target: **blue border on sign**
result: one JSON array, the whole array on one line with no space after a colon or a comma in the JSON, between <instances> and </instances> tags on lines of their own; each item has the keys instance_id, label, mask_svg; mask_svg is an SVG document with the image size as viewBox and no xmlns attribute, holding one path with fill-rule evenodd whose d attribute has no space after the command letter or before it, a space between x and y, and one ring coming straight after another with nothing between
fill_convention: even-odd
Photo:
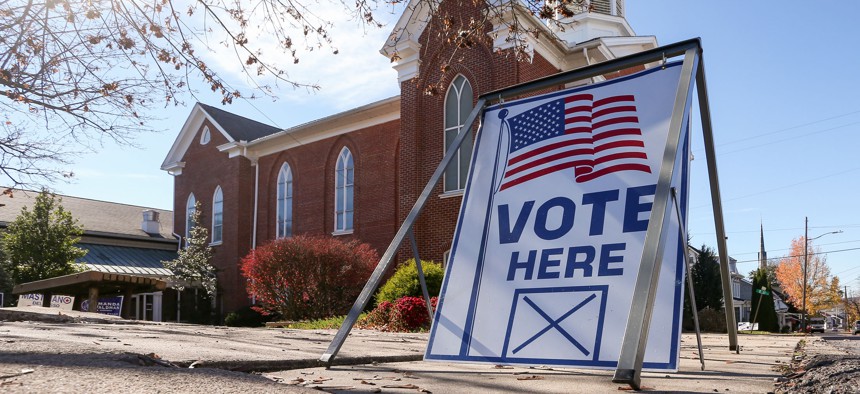
<instances>
[{"instance_id":1,"label":"blue border on sign","mask_svg":"<svg viewBox=\"0 0 860 394\"><path fill-rule=\"evenodd\" d=\"M483 269L483 261L477 261L470 301L465 327L469 330L462 333L460 354L454 355L431 354L444 303L444 296L447 292L450 277L445 274L425 355L427 360L452 361L500 362L505 360L501 357L471 356L467 354L471 340L471 321L473 323ZM682 66L682 61L675 61L658 68L654 68L630 75L599 83L578 88L566 89L544 95L497 104L484 109L481 118L483 124L488 112L507 106L554 98L558 96L595 89L641 77L668 68ZM672 351L677 352L680 312L678 307L683 281L684 256L680 254L676 264L675 309L673 314ZM459 243L462 223L465 213L463 208L471 192L473 171L470 170L459 213L450 256L447 263L451 265L445 272L452 271ZM542 359L521 358L516 363L526 363L580 366L617 367L617 361L601 361ZM643 363L643 369L677 369L678 361L674 356L669 362ZM474 169L481 147L481 134L485 132L483 125L479 129L470 165ZM686 199L688 185L685 181L680 187L682 196L682 214L686 215L687 197ZM682 163L682 175L687 175L687 161L688 149L685 148L684 155L685 159ZM679 239L679 250L683 247L684 240ZM481 238L485 237L488 230L486 225ZM689 135L689 126L684 137L686 142ZM686 117L689 125L689 112ZM490 194L494 192L491 187Z\"/></svg>"}]
</instances>

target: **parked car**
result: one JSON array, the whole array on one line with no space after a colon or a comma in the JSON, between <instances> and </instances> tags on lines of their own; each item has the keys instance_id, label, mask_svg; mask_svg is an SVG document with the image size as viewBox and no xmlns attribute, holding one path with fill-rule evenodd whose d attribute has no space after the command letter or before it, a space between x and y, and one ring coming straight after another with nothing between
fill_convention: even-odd
<instances>
[{"instance_id":1,"label":"parked car","mask_svg":"<svg viewBox=\"0 0 860 394\"><path fill-rule=\"evenodd\" d=\"M860 320L856 321L855 321L853 329L853 335L858 335L856 334L860 333Z\"/></svg>"},{"instance_id":2,"label":"parked car","mask_svg":"<svg viewBox=\"0 0 860 394\"><path fill-rule=\"evenodd\" d=\"M826 328L826 320L822 317L813 317L809 319L809 332L819 332L824 333Z\"/></svg>"}]
</instances>

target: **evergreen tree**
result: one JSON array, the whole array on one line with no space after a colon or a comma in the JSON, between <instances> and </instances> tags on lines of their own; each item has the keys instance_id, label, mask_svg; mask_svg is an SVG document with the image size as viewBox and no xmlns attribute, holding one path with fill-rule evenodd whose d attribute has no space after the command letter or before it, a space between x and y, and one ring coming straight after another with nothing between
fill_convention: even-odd
<instances>
[{"instance_id":1,"label":"evergreen tree","mask_svg":"<svg viewBox=\"0 0 860 394\"><path fill-rule=\"evenodd\" d=\"M708 308L718 311L723 311L722 282L718 260L714 250L705 245L702 245L697 261L693 265L691 272L695 293L696 305L699 310Z\"/></svg>"},{"instance_id":2,"label":"evergreen tree","mask_svg":"<svg viewBox=\"0 0 860 394\"><path fill-rule=\"evenodd\" d=\"M771 278L768 277L767 270L758 269L753 278L752 309L753 323L758 323L758 327L759 331L779 332L780 330L774 305L773 295L771 287ZM762 295L757 290L763 290L768 294Z\"/></svg>"},{"instance_id":3,"label":"evergreen tree","mask_svg":"<svg viewBox=\"0 0 860 394\"><path fill-rule=\"evenodd\" d=\"M72 216L61 204L61 199L48 192L43 190L36 198L31 211L24 207L18 217L8 226L7 231L0 236L4 258L0 262L2 269L14 283L18 284L70 274L83 271L83 267L75 263L75 260L86 255L87 251L74 246L80 239L83 229Z\"/></svg>"},{"instance_id":4,"label":"evergreen tree","mask_svg":"<svg viewBox=\"0 0 860 394\"><path fill-rule=\"evenodd\" d=\"M204 226L199 226L201 213L199 201L195 206L195 210L191 217L192 226L184 248L180 250L176 259L162 262L165 267L173 272L173 276L177 280L173 287L181 292L187 286L193 286L200 285L206 292L209 297L213 297L217 289L217 270L210 262L213 255L213 251L209 244L208 230Z\"/></svg>"},{"instance_id":5,"label":"evergreen tree","mask_svg":"<svg viewBox=\"0 0 860 394\"><path fill-rule=\"evenodd\" d=\"M4 293L3 304L0 304L0 307L4 307L11 302L11 292L13 285L11 278L5 270L2 263L0 263L0 293Z\"/></svg>"}]
</instances>

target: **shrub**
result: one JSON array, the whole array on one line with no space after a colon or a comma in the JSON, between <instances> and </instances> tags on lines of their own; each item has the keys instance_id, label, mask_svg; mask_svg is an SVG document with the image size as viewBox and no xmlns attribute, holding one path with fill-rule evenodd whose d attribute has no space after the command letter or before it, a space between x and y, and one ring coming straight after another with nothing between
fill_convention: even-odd
<instances>
[{"instance_id":1,"label":"shrub","mask_svg":"<svg viewBox=\"0 0 860 394\"><path fill-rule=\"evenodd\" d=\"M258 311L256 307L247 306L228 314L225 318L225 325L233 327L259 327L264 325L264 324L272 319L272 315L265 315Z\"/></svg>"},{"instance_id":2,"label":"shrub","mask_svg":"<svg viewBox=\"0 0 860 394\"><path fill-rule=\"evenodd\" d=\"M699 316L700 328L702 332L712 332L723 333L727 332L725 314L723 311L719 311L709 308L705 308L699 311Z\"/></svg>"},{"instance_id":3,"label":"shrub","mask_svg":"<svg viewBox=\"0 0 860 394\"><path fill-rule=\"evenodd\" d=\"M418 277L417 267L414 259L409 259L401 264L390 279L380 288L376 295L376 302L378 306L383 302L394 302L404 297L419 297L423 298L423 294ZM433 297L439 294L444 274L441 264L430 261L422 261L422 267L430 296Z\"/></svg>"},{"instance_id":4,"label":"shrub","mask_svg":"<svg viewBox=\"0 0 860 394\"><path fill-rule=\"evenodd\" d=\"M357 325L362 328L366 328L375 329L383 331L397 331L391 325L391 315L393 307L392 302L384 301L371 311L362 319L357 322Z\"/></svg>"},{"instance_id":5,"label":"shrub","mask_svg":"<svg viewBox=\"0 0 860 394\"><path fill-rule=\"evenodd\" d=\"M277 312L287 320L319 319L347 313L369 277L378 258L376 253L369 245L353 241L345 242L330 237L298 235L293 237L277 239L252 251L241 262L242 273L248 280L247 287L249 295L256 297L263 310Z\"/></svg>"},{"instance_id":6,"label":"shrub","mask_svg":"<svg viewBox=\"0 0 860 394\"><path fill-rule=\"evenodd\" d=\"M430 321L425 301L423 297L402 297L394 302L384 301L368 314L359 323L359 327L376 329L384 331L410 332L425 329L429 329ZM437 297L431 297L431 306L435 312L437 301Z\"/></svg>"}]
</instances>

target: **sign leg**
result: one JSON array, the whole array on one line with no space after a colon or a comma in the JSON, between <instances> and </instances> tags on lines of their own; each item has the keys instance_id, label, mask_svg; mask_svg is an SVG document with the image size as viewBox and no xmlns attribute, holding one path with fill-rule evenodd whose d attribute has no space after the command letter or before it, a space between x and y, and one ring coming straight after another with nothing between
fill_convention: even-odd
<instances>
[{"instance_id":1,"label":"sign leg","mask_svg":"<svg viewBox=\"0 0 860 394\"><path fill-rule=\"evenodd\" d=\"M629 312L619 358L613 379L614 383L626 383L636 390L640 388L641 373L660 272L659 266L662 261L664 245L661 241L664 227L666 223L670 195L670 189L682 130L689 116L688 105L692 91L692 77L698 64L697 48L690 48L685 53L678 88L676 93L666 146L663 155L651 213L645 236L645 242L638 273L633 292L635 295Z\"/></svg>"},{"instance_id":2,"label":"sign leg","mask_svg":"<svg viewBox=\"0 0 860 394\"><path fill-rule=\"evenodd\" d=\"M691 311L697 339L698 352L701 365L701 370L705 371L705 364L703 354L703 349L701 337L701 333L698 315L698 309L696 304L694 288L692 277L692 266L689 260L688 248L685 244L684 251L684 261L686 269L686 274L688 293L690 300ZM675 188L672 188L672 198L676 214L679 221L679 237L686 242L687 238L687 234L684 222L683 222L679 204L677 198L677 192Z\"/></svg>"},{"instance_id":3,"label":"sign leg","mask_svg":"<svg viewBox=\"0 0 860 394\"><path fill-rule=\"evenodd\" d=\"M428 289L425 278L420 257L418 251L417 245L414 236L414 230L409 232L409 236L414 258L415 258L416 266L420 285L422 289L423 294L426 304L429 316L431 323L433 319L433 311Z\"/></svg>"},{"instance_id":4,"label":"sign leg","mask_svg":"<svg viewBox=\"0 0 860 394\"><path fill-rule=\"evenodd\" d=\"M698 95L707 165L708 169L717 242L724 300L732 300L731 277L729 270L728 252L726 242L726 237L717 169L713 134L704 67L701 63L695 78L698 86ZM734 314L734 308L726 307L725 311L727 330L729 337L729 349L739 353L736 318Z\"/></svg>"}]
</instances>

